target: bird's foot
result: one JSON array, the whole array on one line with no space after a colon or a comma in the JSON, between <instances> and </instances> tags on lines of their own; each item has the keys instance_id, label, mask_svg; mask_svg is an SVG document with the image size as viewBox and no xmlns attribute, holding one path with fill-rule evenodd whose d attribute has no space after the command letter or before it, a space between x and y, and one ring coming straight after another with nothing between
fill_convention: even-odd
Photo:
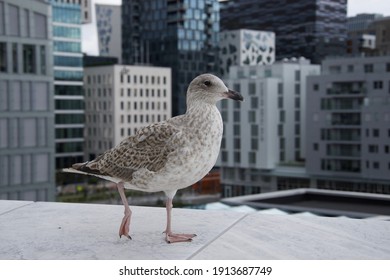
<instances>
[{"instance_id":1,"label":"bird's foot","mask_svg":"<svg viewBox=\"0 0 390 280\"><path fill-rule=\"evenodd\" d=\"M129 234L129 229L130 223L131 213L125 213L125 215L122 220L122 222L120 226L119 233L120 238L121 238L123 234L125 236L129 239L132 239L130 235Z\"/></svg>"},{"instance_id":2,"label":"bird's foot","mask_svg":"<svg viewBox=\"0 0 390 280\"><path fill-rule=\"evenodd\" d=\"M170 232L172 233L166 233L165 231L166 237L166 242L169 243L186 242L191 242L192 240L192 238L196 237L196 234L177 234Z\"/></svg>"}]
</instances>

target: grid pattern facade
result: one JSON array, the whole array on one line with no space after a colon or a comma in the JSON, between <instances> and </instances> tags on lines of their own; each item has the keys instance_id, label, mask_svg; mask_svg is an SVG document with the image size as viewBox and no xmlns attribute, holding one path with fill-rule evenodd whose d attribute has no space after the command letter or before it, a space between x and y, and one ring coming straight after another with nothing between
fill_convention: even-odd
<instances>
[{"instance_id":1,"label":"grid pattern facade","mask_svg":"<svg viewBox=\"0 0 390 280\"><path fill-rule=\"evenodd\" d=\"M216 60L218 55L219 9L219 2L215 0L204 0L200 1L190 0L147 0L143 1L135 0L125 0L122 4L122 60L124 64L152 64L158 66L170 67L172 71L172 86L173 98L172 103L173 115L181 114L185 112L186 93L188 85L194 77L201 73L217 71Z\"/></svg>"},{"instance_id":2,"label":"grid pattern facade","mask_svg":"<svg viewBox=\"0 0 390 280\"><path fill-rule=\"evenodd\" d=\"M308 103L312 105L308 108L307 123L308 138L307 145L307 169L309 174L323 177L322 188L334 188L342 184L336 181L351 179L351 187L355 187L362 191L385 192L390 193L390 114L389 110L390 100L390 57L349 58L334 60L325 60L323 64L324 73L320 76L308 78L308 91L310 91Z\"/></svg>"},{"instance_id":3,"label":"grid pattern facade","mask_svg":"<svg viewBox=\"0 0 390 280\"><path fill-rule=\"evenodd\" d=\"M220 162L222 173L221 183L224 191L224 196L241 195L275 190L276 176L272 178L271 173L281 165L294 165L303 166L305 155L305 143L306 139L305 120L306 98L306 76L320 74L320 66L311 64L306 60L301 60L281 62L272 65L252 66L231 66L229 77L226 81L230 87L242 93L247 102L239 103L233 103L223 100L220 107L225 126L221 149Z\"/></svg>"},{"instance_id":4,"label":"grid pattern facade","mask_svg":"<svg viewBox=\"0 0 390 280\"><path fill-rule=\"evenodd\" d=\"M0 5L0 199L43 201L54 200L55 185L54 180L54 118L53 97L51 33L50 19L51 13L48 4L39 1L11 0L1 0Z\"/></svg>"},{"instance_id":5,"label":"grid pattern facade","mask_svg":"<svg viewBox=\"0 0 390 280\"><path fill-rule=\"evenodd\" d=\"M85 67L86 112L86 126L85 130L86 138L86 151L85 149L86 160L90 160L107 150L119 144L122 139L135 134L137 130L145 126L156 122L163 121L171 117L171 70L168 68L144 66L128 66L116 65L115 66Z\"/></svg>"},{"instance_id":6,"label":"grid pattern facade","mask_svg":"<svg viewBox=\"0 0 390 280\"><path fill-rule=\"evenodd\" d=\"M299 0L295 1L283 0L268 1L266 0L232 0L221 3L221 30L234 30L244 28L276 32L276 59L296 57L304 57L309 59L315 63L320 63L323 58L328 55L339 55L344 53L346 37L347 37L346 24L346 18L347 0Z\"/></svg>"}]
</instances>

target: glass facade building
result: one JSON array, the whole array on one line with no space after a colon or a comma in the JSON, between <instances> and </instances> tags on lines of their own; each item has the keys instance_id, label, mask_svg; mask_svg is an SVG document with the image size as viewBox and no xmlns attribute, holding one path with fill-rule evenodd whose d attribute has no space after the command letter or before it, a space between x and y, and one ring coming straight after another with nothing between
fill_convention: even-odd
<instances>
[{"instance_id":1,"label":"glass facade building","mask_svg":"<svg viewBox=\"0 0 390 280\"><path fill-rule=\"evenodd\" d=\"M244 28L276 32L276 56L277 60L284 58L298 57L302 56L309 59L315 63L320 63L323 58L329 55L344 55L347 35L346 25L347 21L347 0L298 0L294 1L286 0L230 0L221 2L221 30L232 30Z\"/></svg>"},{"instance_id":2,"label":"glass facade building","mask_svg":"<svg viewBox=\"0 0 390 280\"><path fill-rule=\"evenodd\" d=\"M150 64L172 68L172 114L176 115L184 113L186 109L185 102L187 88L192 79L200 73L217 71L216 62L218 53L219 15L219 0L143 0L124 0L122 4L122 60L124 64Z\"/></svg>"},{"instance_id":3,"label":"glass facade building","mask_svg":"<svg viewBox=\"0 0 390 280\"><path fill-rule=\"evenodd\" d=\"M73 1L49 0L52 6L53 42L54 81L55 115L55 125L56 169L67 167L74 163L83 161L84 132L84 105L83 82L83 58L81 46L81 26L82 22L81 1Z\"/></svg>"}]
</instances>

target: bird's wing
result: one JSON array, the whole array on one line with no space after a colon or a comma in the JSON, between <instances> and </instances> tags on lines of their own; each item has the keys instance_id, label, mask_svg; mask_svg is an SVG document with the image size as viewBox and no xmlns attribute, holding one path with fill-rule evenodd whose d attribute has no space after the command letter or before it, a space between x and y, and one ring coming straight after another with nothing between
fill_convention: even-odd
<instances>
[{"instance_id":1,"label":"bird's wing","mask_svg":"<svg viewBox=\"0 0 390 280\"><path fill-rule=\"evenodd\" d=\"M92 161L82 164L77 164L73 165L74 169L97 175L111 176L126 181L131 181L133 173L141 168L145 168L155 172L159 170L164 166L168 159L169 154L181 146L182 142L177 140L180 138L181 130L177 127L167 122L163 122L147 126L137 131L136 135L126 138L117 146L107 151Z\"/></svg>"}]
</instances>

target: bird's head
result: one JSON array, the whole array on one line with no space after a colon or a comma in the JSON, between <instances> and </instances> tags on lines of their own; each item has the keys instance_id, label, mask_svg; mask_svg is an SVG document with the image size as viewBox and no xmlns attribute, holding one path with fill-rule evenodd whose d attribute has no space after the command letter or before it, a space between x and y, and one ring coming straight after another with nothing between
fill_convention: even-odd
<instances>
[{"instance_id":1,"label":"bird's head","mask_svg":"<svg viewBox=\"0 0 390 280\"><path fill-rule=\"evenodd\" d=\"M237 92L227 88L221 79L214 75L210 74L202 74L193 79L188 88L187 95L187 104L188 106L194 103L205 103L214 104L218 101L222 99L231 99L236 100L243 101L243 98L241 94Z\"/></svg>"}]
</instances>

